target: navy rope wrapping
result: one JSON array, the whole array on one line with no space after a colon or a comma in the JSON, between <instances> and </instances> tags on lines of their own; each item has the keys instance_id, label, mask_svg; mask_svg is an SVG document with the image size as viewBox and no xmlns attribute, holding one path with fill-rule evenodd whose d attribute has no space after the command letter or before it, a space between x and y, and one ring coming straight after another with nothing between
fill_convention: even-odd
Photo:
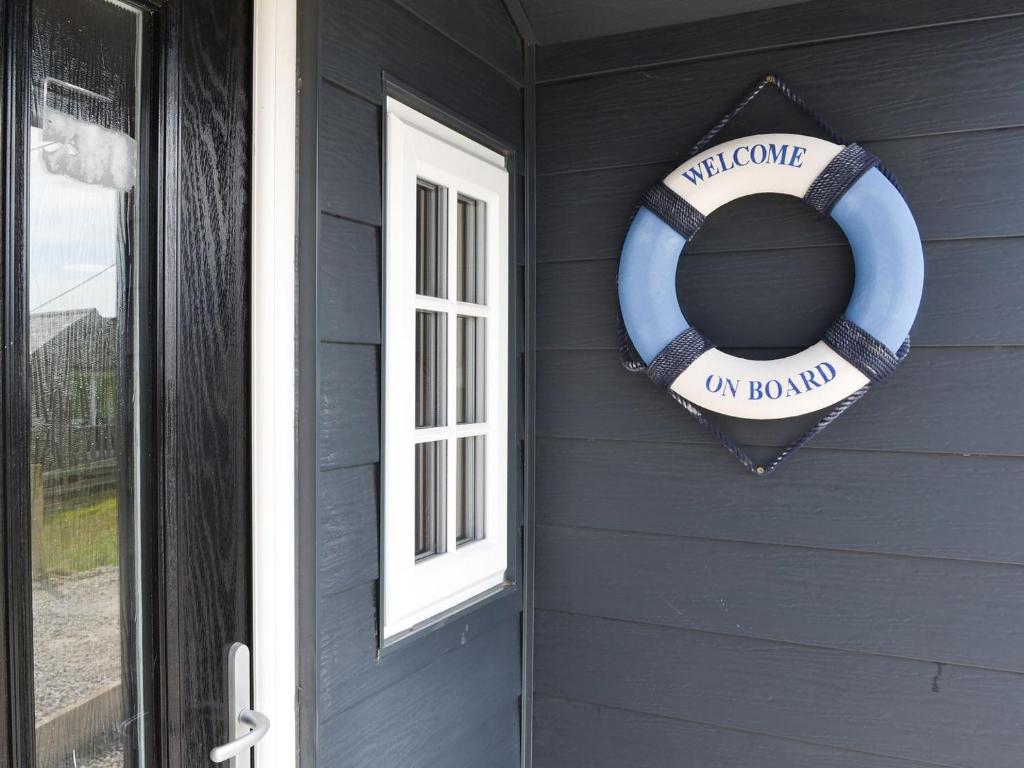
<instances>
[{"instance_id":1,"label":"navy rope wrapping","mask_svg":"<svg viewBox=\"0 0 1024 768\"><path fill-rule=\"evenodd\" d=\"M676 378L701 354L715 345L691 327L679 335L647 366L636 351L619 311L618 324L620 360L626 369L633 372L646 370L650 378L659 385L744 466L759 477L771 474L798 450L812 440L866 394L872 384L865 385L835 405L811 428L764 465L756 462L727 434L723 431L698 407L669 388ZM890 171L873 155L858 145L848 143L777 76L768 73L752 87L729 112L713 125L689 151L688 158L696 155L770 85L808 116L831 142L846 145L814 182L805 197L806 202L824 215L828 215L840 197L870 168L877 167L902 195L902 188ZM893 372L909 352L910 341L908 336L895 355L879 341L844 317L839 317L826 333L824 341L841 356L857 368L873 383L881 381ZM643 203L688 240L704 222L704 217L661 182L645 192ZM672 198L679 200L700 217L699 223L694 216L678 206Z\"/></svg>"},{"instance_id":2,"label":"navy rope wrapping","mask_svg":"<svg viewBox=\"0 0 1024 768\"><path fill-rule=\"evenodd\" d=\"M843 358L873 382L882 381L895 371L909 350L909 337L895 354L887 347L870 334L841 315L825 333L823 341Z\"/></svg>"},{"instance_id":3,"label":"navy rope wrapping","mask_svg":"<svg viewBox=\"0 0 1024 768\"><path fill-rule=\"evenodd\" d=\"M879 159L857 144L850 144L843 148L827 165L812 183L804 197L804 202L824 216L829 216L836 203L867 171L879 165Z\"/></svg>"},{"instance_id":4,"label":"navy rope wrapping","mask_svg":"<svg viewBox=\"0 0 1024 768\"><path fill-rule=\"evenodd\" d=\"M655 384L664 389L668 389L680 374L687 368L699 357L714 346L709 340L693 327L688 327L671 341L651 362L647 367L647 375Z\"/></svg>"},{"instance_id":5,"label":"navy rope wrapping","mask_svg":"<svg viewBox=\"0 0 1024 768\"><path fill-rule=\"evenodd\" d=\"M662 182L658 182L644 193L641 203L676 231L689 241L703 225L705 218L697 209Z\"/></svg>"}]
</instances>

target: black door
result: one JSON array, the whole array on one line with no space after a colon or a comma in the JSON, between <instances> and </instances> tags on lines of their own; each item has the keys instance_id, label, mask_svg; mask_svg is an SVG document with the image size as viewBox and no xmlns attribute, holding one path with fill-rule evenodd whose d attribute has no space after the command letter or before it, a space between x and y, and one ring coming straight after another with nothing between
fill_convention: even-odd
<instances>
[{"instance_id":1,"label":"black door","mask_svg":"<svg viewBox=\"0 0 1024 768\"><path fill-rule=\"evenodd\" d=\"M249 235L251 4L243 0L0 0L2 100L2 422L3 492L0 504L2 567L0 652L0 764L20 768L208 767L210 748L228 740L226 658L231 644L250 640Z\"/></svg>"}]
</instances>

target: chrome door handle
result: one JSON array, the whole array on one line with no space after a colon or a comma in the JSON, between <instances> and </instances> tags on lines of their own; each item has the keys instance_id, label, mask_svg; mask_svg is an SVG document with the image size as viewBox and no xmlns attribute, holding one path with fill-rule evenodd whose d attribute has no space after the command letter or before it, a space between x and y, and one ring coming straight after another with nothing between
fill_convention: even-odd
<instances>
[{"instance_id":1,"label":"chrome door handle","mask_svg":"<svg viewBox=\"0 0 1024 768\"><path fill-rule=\"evenodd\" d=\"M220 763L239 756L244 752L248 752L252 747L266 735L270 726L269 718L260 712L249 709L242 709L238 715L238 723L253 729L239 738L220 746L213 748L210 753L210 759L215 763Z\"/></svg>"},{"instance_id":2,"label":"chrome door handle","mask_svg":"<svg viewBox=\"0 0 1024 768\"><path fill-rule=\"evenodd\" d=\"M250 653L248 647L241 643L234 643L228 651L228 730L233 740L210 750L210 760L215 763L230 761L227 768L251 768L251 748L264 737L270 728L270 721L267 716L250 708L251 704L250 669Z\"/></svg>"}]
</instances>

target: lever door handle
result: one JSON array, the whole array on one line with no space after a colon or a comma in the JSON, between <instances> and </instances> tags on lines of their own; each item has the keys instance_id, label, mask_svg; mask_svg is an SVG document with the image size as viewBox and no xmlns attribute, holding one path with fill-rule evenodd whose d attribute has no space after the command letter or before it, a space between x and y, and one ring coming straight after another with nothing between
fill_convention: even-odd
<instances>
[{"instance_id":1,"label":"lever door handle","mask_svg":"<svg viewBox=\"0 0 1024 768\"><path fill-rule=\"evenodd\" d=\"M210 759L215 763L220 763L248 752L251 748L265 736L270 727L270 721L268 717L260 712L249 709L244 709L239 712L237 719L240 724L247 726L252 729L247 733L225 744L213 748L210 753Z\"/></svg>"},{"instance_id":2,"label":"lever door handle","mask_svg":"<svg viewBox=\"0 0 1024 768\"><path fill-rule=\"evenodd\" d=\"M227 768L251 768L251 748L266 735L270 727L270 720L266 715L251 708L250 663L250 653L248 647L241 643L235 643L229 648L228 656L228 733L231 738L227 743L214 747L209 754L210 760L215 763L230 761Z\"/></svg>"}]
</instances>

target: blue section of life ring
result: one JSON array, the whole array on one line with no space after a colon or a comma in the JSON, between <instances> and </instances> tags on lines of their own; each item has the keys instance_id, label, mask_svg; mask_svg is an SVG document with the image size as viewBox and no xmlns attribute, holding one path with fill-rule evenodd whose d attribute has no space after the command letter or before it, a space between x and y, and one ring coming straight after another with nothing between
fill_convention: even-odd
<instances>
[{"instance_id":1,"label":"blue section of life ring","mask_svg":"<svg viewBox=\"0 0 1024 768\"><path fill-rule=\"evenodd\" d=\"M620 306L625 324L635 347L643 360L649 364L666 345L689 326L680 308L676 290L676 270L686 239L647 208L642 206L636 214L626 236L621 256L618 280Z\"/></svg>"},{"instance_id":2,"label":"blue section of life ring","mask_svg":"<svg viewBox=\"0 0 1024 768\"><path fill-rule=\"evenodd\" d=\"M837 202L831 214L848 239L853 253L856 274L852 297L845 313L846 318L876 338L895 354L909 334L917 313L923 288L924 270L920 235L910 210L901 194L876 167L865 173Z\"/></svg>"},{"instance_id":3,"label":"blue section of life ring","mask_svg":"<svg viewBox=\"0 0 1024 768\"><path fill-rule=\"evenodd\" d=\"M924 274L921 243L916 223L899 190L875 167L862 175L837 202L830 213L849 240L855 264L855 286L844 317L867 332L895 354L909 334L919 306ZM618 278L620 310L630 338L641 358L648 364L689 325L679 306L676 290L676 269L687 240L645 206L640 208L632 221L622 249Z\"/></svg>"}]
</instances>

